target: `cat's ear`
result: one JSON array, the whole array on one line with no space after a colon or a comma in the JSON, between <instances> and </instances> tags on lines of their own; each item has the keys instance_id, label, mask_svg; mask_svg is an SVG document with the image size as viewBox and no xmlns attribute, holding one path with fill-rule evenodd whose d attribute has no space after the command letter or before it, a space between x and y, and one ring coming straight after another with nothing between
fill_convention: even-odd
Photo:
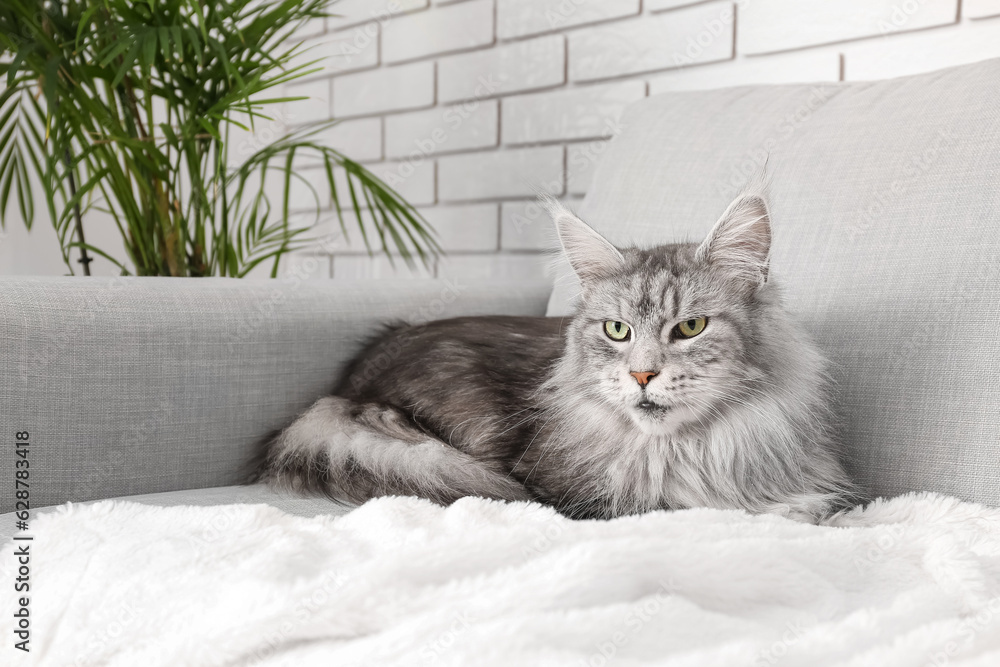
<instances>
[{"instance_id":1,"label":"cat's ear","mask_svg":"<svg viewBox=\"0 0 1000 667\"><path fill-rule=\"evenodd\" d=\"M731 203L696 252L696 259L719 267L735 277L757 285L767 282L771 241L771 230L768 207L762 194L743 194Z\"/></svg>"},{"instance_id":2,"label":"cat's ear","mask_svg":"<svg viewBox=\"0 0 1000 667\"><path fill-rule=\"evenodd\" d=\"M624 268L625 260L621 252L601 235L553 198L542 198L542 203L553 219L564 252L575 272L584 283L608 276Z\"/></svg>"}]
</instances>

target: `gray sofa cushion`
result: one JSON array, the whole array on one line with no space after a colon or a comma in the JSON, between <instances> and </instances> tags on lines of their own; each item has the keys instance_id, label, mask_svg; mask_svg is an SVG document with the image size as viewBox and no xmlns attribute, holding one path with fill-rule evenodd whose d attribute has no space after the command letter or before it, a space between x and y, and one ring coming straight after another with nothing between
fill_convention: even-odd
<instances>
[{"instance_id":1,"label":"gray sofa cushion","mask_svg":"<svg viewBox=\"0 0 1000 667\"><path fill-rule=\"evenodd\" d=\"M775 241L772 274L784 287L790 307L804 320L831 359L843 440L849 449L851 473L874 493L888 495L919 489L935 490L994 505L1000 504L1000 136L1000 61L993 61L883 82L751 87L655 96L633 106L623 120L624 130L603 158L580 214L617 244L649 244L702 238L747 177L768 159ZM549 314L565 313L576 289L575 282L557 279Z\"/></svg>"},{"instance_id":2,"label":"gray sofa cushion","mask_svg":"<svg viewBox=\"0 0 1000 667\"><path fill-rule=\"evenodd\" d=\"M348 513L354 507L340 504L325 498L307 498L276 492L261 484L220 487L176 491L114 498L119 501L128 501L163 507L192 505L197 506L208 506L238 504L267 504L294 515L308 517L323 515L339 516ZM0 542L12 537L16 532L16 516L12 513L0 514ZM45 508L40 511L49 511L54 508Z\"/></svg>"},{"instance_id":3,"label":"gray sofa cushion","mask_svg":"<svg viewBox=\"0 0 1000 667\"><path fill-rule=\"evenodd\" d=\"M345 363L386 321L403 319L415 322L462 314L543 315L549 284L468 284L461 282L305 283L297 280L253 281L222 279L139 278L135 279L19 278L0 280L0 424L7 450L0 460L0 513L15 509L13 435L20 430L30 432L30 497L33 507L135 494L230 485L243 481L256 444L332 388Z\"/></svg>"}]
</instances>

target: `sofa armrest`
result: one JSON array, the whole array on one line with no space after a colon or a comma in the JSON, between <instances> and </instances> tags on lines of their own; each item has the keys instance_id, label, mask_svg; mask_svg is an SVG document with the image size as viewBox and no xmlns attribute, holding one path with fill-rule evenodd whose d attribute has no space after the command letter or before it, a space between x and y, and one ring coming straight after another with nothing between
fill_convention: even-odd
<instances>
[{"instance_id":1,"label":"sofa armrest","mask_svg":"<svg viewBox=\"0 0 1000 667\"><path fill-rule=\"evenodd\" d=\"M451 281L423 281L360 283L151 278L0 278L0 430L7 447L0 461L0 513L14 510L14 438L17 431L30 433L30 494L32 507L110 497L240 483L258 443L331 388L347 362L383 322L394 320L422 321L460 315L495 314L544 315L550 284L469 284Z\"/></svg>"}]
</instances>

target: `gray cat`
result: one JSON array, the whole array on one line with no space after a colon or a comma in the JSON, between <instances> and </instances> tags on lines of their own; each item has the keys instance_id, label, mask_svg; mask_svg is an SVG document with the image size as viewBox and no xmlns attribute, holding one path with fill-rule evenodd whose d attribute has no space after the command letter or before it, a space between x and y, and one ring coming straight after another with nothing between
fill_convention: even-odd
<instances>
[{"instance_id":1,"label":"gray cat","mask_svg":"<svg viewBox=\"0 0 1000 667\"><path fill-rule=\"evenodd\" d=\"M548 202L565 252L583 287L579 308L573 318L473 317L390 327L355 358L335 396L323 397L269 444L258 477L277 486L358 503L383 495L416 495L444 504L469 495L508 500L538 500L574 518L608 518L660 509L707 507L778 513L813 522L841 507L852 497L851 486L838 460L831 434L823 357L782 307L778 290L768 276L771 229L764 195L751 190L732 203L703 243L618 249L557 202ZM392 362L384 372L370 372L385 358Z\"/></svg>"}]
</instances>

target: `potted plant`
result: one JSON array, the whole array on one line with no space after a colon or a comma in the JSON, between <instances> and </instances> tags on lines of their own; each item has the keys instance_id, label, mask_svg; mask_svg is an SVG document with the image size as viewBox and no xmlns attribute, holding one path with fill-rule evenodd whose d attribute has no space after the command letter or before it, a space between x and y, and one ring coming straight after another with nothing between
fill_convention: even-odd
<instances>
[{"instance_id":1,"label":"potted plant","mask_svg":"<svg viewBox=\"0 0 1000 667\"><path fill-rule=\"evenodd\" d=\"M315 221L326 199L331 202L341 229L347 234L344 210L351 212L367 248L398 252L407 262L439 252L430 229L416 210L363 166L318 141L317 135L334 121L301 127L234 160L233 138L273 119L275 108L298 99L278 93L285 83L321 70L294 34L305 22L326 17L334 0L46 0L6 0L0 7L0 70L5 86L0 94L0 212L5 220L15 209L30 228L35 212L32 183L40 185L49 215L58 233L64 259L72 274L71 250L78 248L86 275L91 252L108 258L124 272L147 276L243 276L263 262L273 262L272 277L283 255L306 244L309 226L295 223L289 195L299 183L313 193ZM123 238L127 258L117 258L86 242L86 217L94 209L112 216ZM296 170L305 157L324 175L319 189ZM264 179L280 179L279 195L267 196Z\"/></svg>"}]
</instances>

